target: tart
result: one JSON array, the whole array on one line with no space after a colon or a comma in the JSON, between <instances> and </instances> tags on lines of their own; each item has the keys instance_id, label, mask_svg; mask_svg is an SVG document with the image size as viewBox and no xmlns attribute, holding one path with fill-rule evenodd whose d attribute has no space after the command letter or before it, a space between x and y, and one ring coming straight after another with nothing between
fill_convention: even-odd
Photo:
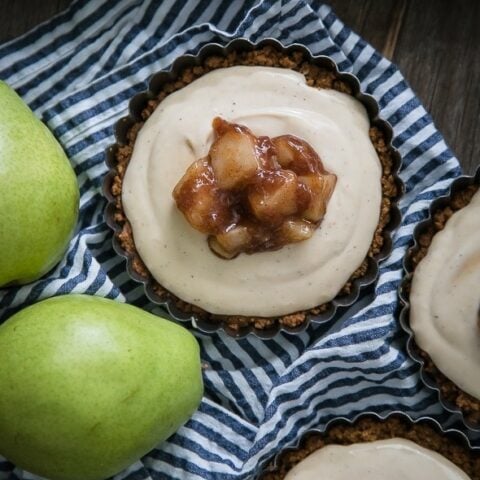
<instances>
[{"instance_id":1,"label":"tart","mask_svg":"<svg viewBox=\"0 0 480 480\"><path fill-rule=\"evenodd\" d=\"M415 244L408 252L405 267L408 273L402 285L401 296L405 306L401 314L402 324L410 335L409 350L414 359L422 363L422 372L426 385L438 390L442 403L448 410L462 413L469 428L480 429L480 266L480 169L475 177L461 177L453 182L450 194L437 200L431 205L429 218L417 226L414 234Z\"/></svg>"},{"instance_id":2,"label":"tart","mask_svg":"<svg viewBox=\"0 0 480 480\"><path fill-rule=\"evenodd\" d=\"M345 419L335 420L328 425L325 432L311 431L306 433L297 446L281 452L259 477L259 480L310 480L320 478L343 480L354 478L361 480L370 480L387 478L407 480L434 478L438 480L480 480L480 453L474 451L470 448L466 439L460 432L443 432L435 421L425 419L413 422L406 415L394 414L383 420L372 414L363 414L355 422L349 422Z\"/></svg>"},{"instance_id":3,"label":"tart","mask_svg":"<svg viewBox=\"0 0 480 480\"><path fill-rule=\"evenodd\" d=\"M313 57L301 46L286 48L271 40L254 45L244 40L236 40L225 48L215 45L206 46L197 57L184 57L174 64L172 73L153 77L150 92L134 99L134 115L121 121L117 130L118 144L108 152L111 169L104 186L108 200L107 221L115 230L114 246L129 261L129 269L135 279L145 282L149 298L167 307L173 316L182 320L193 318L203 330L212 331L221 326L229 333L238 336L252 330L264 337L272 336L282 328L290 332L303 331L311 317L330 320L338 307L351 305L358 296L361 285L373 283L378 272L377 261L387 255L391 247L390 233L400 220L396 202L403 188L396 174L399 167L399 155L391 146L391 131L386 123L378 119L373 99L360 93L357 80L351 75L340 73L330 59ZM279 245L277 232L263 242L224 258L216 240L225 236L207 234L189 223L193 216L179 207L180 180L215 158L212 149L219 134L214 122L225 122L255 138L270 139L272 144L287 135L309 145L319 157L319 172L336 178L335 188L325 200L326 212L304 238Z\"/></svg>"}]
</instances>

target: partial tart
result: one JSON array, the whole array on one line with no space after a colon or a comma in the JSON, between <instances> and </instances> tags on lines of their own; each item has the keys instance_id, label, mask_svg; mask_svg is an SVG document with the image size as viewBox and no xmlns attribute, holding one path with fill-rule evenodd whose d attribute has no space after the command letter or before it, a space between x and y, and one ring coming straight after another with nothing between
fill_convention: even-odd
<instances>
[{"instance_id":1,"label":"partial tart","mask_svg":"<svg viewBox=\"0 0 480 480\"><path fill-rule=\"evenodd\" d=\"M412 358L420 363L422 379L427 386L436 390L444 407L448 410L462 415L467 427L480 431L480 230L480 168L474 177L460 177L453 182L448 194L435 200L430 206L429 216L414 229L414 245L408 250L404 263L406 274L400 290L400 296L404 305L400 317L403 328L409 335L407 347Z\"/></svg>"},{"instance_id":2,"label":"partial tart","mask_svg":"<svg viewBox=\"0 0 480 480\"><path fill-rule=\"evenodd\" d=\"M443 431L438 423L428 418L413 420L405 414L394 413L383 419L372 413L364 413L352 421L343 418L331 420L324 430L311 430L305 433L296 446L284 449L264 470L259 476L257 480L310 480L323 478L369 480L382 478L408 480L419 479L456 480L480 480L480 453L471 448L466 437L460 432L455 430Z\"/></svg>"},{"instance_id":3,"label":"partial tart","mask_svg":"<svg viewBox=\"0 0 480 480\"><path fill-rule=\"evenodd\" d=\"M210 332L222 327L232 336L241 336L251 331L267 339L282 330L294 333L304 330L311 319L320 322L332 319L340 308L351 306L358 297L361 287L372 284L378 275L378 262L391 252L391 233L401 221L397 203L404 187L397 175L400 163L399 153L391 146L392 131L390 126L378 117L378 108L373 98L361 93L358 80L350 74L340 73L332 60L326 57L313 57L305 47L298 45L284 47L275 40L265 40L255 45L244 39L236 39L225 47L214 44L207 45L195 56L183 56L173 63L172 70L154 75L148 92L135 96L130 105L130 116L119 121L116 128L117 144L108 149L107 160L110 171L105 179L104 191L109 201L106 212L107 223L115 230L114 247L119 254L127 258L127 268L132 278L145 284L149 299L165 307L175 319L193 321L200 329ZM250 254L243 253L230 260L218 258L208 247L206 236L192 228L175 205L172 191L192 163L205 156L213 143L212 122L218 116L249 129L253 134L274 137L290 134L307 141L318 153L323 165L338 178L323 219L311 239L276 250ZM330 271L331 278L318 268Z\"/></svg>"}]
</instances>

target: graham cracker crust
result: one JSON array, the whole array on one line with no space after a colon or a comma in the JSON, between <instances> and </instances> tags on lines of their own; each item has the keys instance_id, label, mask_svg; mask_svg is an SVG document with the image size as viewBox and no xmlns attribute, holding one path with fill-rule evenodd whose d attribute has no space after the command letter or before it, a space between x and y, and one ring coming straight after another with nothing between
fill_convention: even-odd
<instances>
[{"instance_id":1,"label":"graham cracker crust","mask_svg":"<svg viewBox=\"0 0 480 480\"><path fill-rule=\"evenodd\" d=\"M185 69L175 81L165 84L155 99L149 100L141 115L143 120L133 125L127 133L128 144L119 147L115 154L116 162L116 174L112 183L111 192L115 200L114 220L121 226L121 231L116 234L122 248L133 257L133 268L137 274L146 279L152 277L136 250L131 227L123 211L121 197L123 178L132 154L137 133L161 101L169 94L182 88L201 76L215 69L239 65L282 67L298 71L305 75L308 85L317 88L333 89L352 95L351 87L336 76L333 71L319 67L306 61L302 52L283 53L269 46L251 52L232 52L225 57L213 56L206 59L201 66ZM394 162L392 151L383 132L373 125L368 133L380 160L383 172L381 181L382 189L382 197L380 217L367 257L355 271L339 293L339 296L347 295L352 291L353 281L365 275L368 267L368 257L372 258L381 251L384 241L384 229L390 220L391 203L399 194L393 171ZM226 316L214 315L180 299L153 280L155 293L164 300L172 300L178 309L186 313L193 313L200 318L227 325L230 330L237 331L250 325L257 329L263 330L278 324L292 328L300 326L306 319L308 314L317 315L326 311L331 307L331 301L309 310L296 312L280 317L265 318L238 316Z\"/></svg>"},{"instance_id":2,"label":"graham cracker crust","mask_svg":"<svg viewBox=\"0 0 480 480\"><path fill-rule=\"evenodd\" d=\"M464 392L441 372L437 368L428 354L422 350L415 344L414 346L415 350L424 361L424 370L433 378L441 392L442 397L452 404L460 408L467 420L473 424L480 426L480 401L472 396ZM435 234L444 228L448 220L455 212L468 205L479 188L477 185L470 185L464 190L453 195L449 205L436 211L433 216L433 223L417 240L420 248L411 254L411 258L413 271L420 262L426 255L429 247ZM411 282L406 286L409 293Z\"/></svg>"},{"instance_id":3,"label":"graham cracker crust","mask_svg":"<svg viewBox=\"0 0 480 480\"><path fill-rule=\"evenodd\" d=\"M410 440L425 448L427 448L440 454L455 464L474 480L480 480L480 453L472 451L465 446L446 436L441 434L425 422L411 423L399 417L391 417L384 420L366 418L360 419L352 425L346 425L342 424L333 426L324 434L313 434L307 437L298 450L287 451L280 455L277 466L273 471L264 473L259 480L282 480L293 467L313 452L329 444L346 445L389 439L398 437Z\"/></svg>"}]
</instances>

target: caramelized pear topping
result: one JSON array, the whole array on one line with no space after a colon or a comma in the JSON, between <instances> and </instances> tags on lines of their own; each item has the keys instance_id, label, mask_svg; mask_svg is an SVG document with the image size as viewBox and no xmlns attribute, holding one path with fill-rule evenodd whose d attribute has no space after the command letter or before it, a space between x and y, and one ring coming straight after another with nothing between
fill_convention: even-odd
<instances>
[{"instance_id":1,"label":"caramelized pear topping","mask_svg":"<svg viewBox=\"0 0 480 480\"><path fill-rule=\"evenodd\" d=\"M192 164L174 188L173 196L177 206L192 227L208 236L208 243L212 251L224 259L231 259L241 253L251 254L263 251L280 249L286 244L304 241L311 237L326 213L327 205L336 184L336 175L326 172L318 155L306 141L292 135L284 135L272 138L264 136L256 137L247 127L229 122L217 117L213 121L214 141L207 156L198 160Z\"/></svg>"}]
</instances>

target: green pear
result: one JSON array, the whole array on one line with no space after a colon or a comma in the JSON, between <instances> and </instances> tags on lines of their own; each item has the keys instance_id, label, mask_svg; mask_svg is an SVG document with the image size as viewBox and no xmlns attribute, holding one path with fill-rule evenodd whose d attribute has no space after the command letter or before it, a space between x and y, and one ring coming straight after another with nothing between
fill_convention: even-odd
<instances>
[{"instance_id":1,"label":"green pear","mask_svg":"<svg viewBox=\"0 0 480 480\"><path fill-rule=\"evenodd\" d=\"M105 299L83 295L67 295L42 301L17 313L0 326L0 454L27 471L55 480L100 480L115 474L127 467L177 430L197 408L203 392L199 346L192 334L182 327L132 306Z\"/></svg>"},{"instance_id":2,"label":"green pear","mask_svg":"<svg viewBox=\"0 0 480 480\"><path fill-rule=\"evenodd\" d=\"M58 263L63 256L75 227L78 213L79 193L75 175L71 166L62 149L50 131L33 113L17 94L6 84L0 80L0 287L11 284L21 284L30 282L40 277Z\"/></svg>"}]
</instances>

